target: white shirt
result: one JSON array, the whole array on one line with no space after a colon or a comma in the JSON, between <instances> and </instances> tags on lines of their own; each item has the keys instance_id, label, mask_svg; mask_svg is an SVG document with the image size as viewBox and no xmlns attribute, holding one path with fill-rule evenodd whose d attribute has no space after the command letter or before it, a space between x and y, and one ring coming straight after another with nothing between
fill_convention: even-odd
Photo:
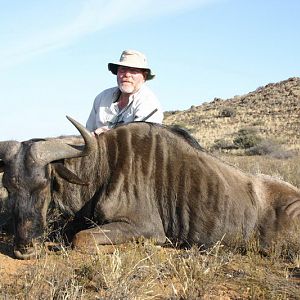
<instances>
[{"instance_id":1,"label":"white shirt","mask_svg":"<svg viewBox=\"0 0 300 300\"><path fill-rule=\"evenodd\" d=\"M126 123L136 121L142 121L154 111L156 112L144 121L156 123L162 123L163 119L163 112L160 104L154 93L144 84L143 84L141 88L134 94L129 97L129 101L127 106L121 110L119 110L117 101L120 92L117 86L115 87L107 89L102 92L95 98L92 109L86 124L86 128L91 131L106 126L111 128L117 123Z\"/></svg>"}]
</instances>

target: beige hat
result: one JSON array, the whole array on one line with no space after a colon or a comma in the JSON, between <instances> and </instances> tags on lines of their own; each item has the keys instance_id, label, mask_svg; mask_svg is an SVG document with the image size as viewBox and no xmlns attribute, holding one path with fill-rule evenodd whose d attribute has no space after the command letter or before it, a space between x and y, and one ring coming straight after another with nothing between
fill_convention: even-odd
<instances>
[{"instance_id":1,"label":"beige hat","mask_svg":"<svg viewBox=\"0 0 300 300\"><path fill-rule=\"evenodd\" d=\"M153 74L151 70L148 66L146 56L142 53L138 51L134 50L124 50L121 55L119 62L113 63L109 63L108 66L108 70L109 70L115 75L117 75L118 66L124 66L143 69L148 71L148 74L146 80L150 80L154 78L156 74Z\"/></svg>"}]
</instances>

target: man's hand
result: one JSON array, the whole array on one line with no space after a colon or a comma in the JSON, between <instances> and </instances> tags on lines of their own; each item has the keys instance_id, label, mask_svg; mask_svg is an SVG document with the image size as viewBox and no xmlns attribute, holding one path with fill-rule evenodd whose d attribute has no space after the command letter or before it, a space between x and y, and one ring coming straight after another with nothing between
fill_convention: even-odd
<instances>
[{"instance_id":1,"label":"man's hand","mask_svg":"<svg viewBox=\"0 0 300 300\"><path fill-rule=\"evenodd\" d=\"M94 131L91 133L95 136L99 136L98 135L102 134L102 133L107 131L110 130L107 126L103 126L105 127L98 128Z\"/></svg>"}]
</instances>

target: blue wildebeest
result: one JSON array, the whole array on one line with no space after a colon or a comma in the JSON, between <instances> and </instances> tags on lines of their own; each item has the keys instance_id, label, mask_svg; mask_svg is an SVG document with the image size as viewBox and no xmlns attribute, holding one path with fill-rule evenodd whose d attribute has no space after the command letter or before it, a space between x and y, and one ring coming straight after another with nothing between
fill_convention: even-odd
<instances>
[{"instance_id":1,"label":"blue wildebeest","mask_svg":"<svg viewBox=\"0 0 300 300\"><path fill-rule=\"evenodd\" d=\"M154 239L158 244L163 244L168 239L178 245L190 245L195 244L208 247L222 238L225 243L234 235L241 234L245 240L253 233L257 232L263 244L268 244L280 230L289 228L292 219L300 217L300 191L288 183L264 176L254 176L245 173L198 149L192 138L178 134L166 127L147 123L133 123L120 126L103 134L96 138L79 123L68 118L83 136L76 139L60 138L40 140L30 140L22 143L14 141L5 141L0 143L1 172L4 172L3 183L13 204L13 215L15 227L15 257L25 259L35 256L34 243L42 236L46 223L47 210L51 201L57 204L63 212L91 219L97 226L83 229L76 233L73 239L73 246L78 249L89 249L95 245L118 244L127 242L141 237Z\"/></svg>"}]
</instances>

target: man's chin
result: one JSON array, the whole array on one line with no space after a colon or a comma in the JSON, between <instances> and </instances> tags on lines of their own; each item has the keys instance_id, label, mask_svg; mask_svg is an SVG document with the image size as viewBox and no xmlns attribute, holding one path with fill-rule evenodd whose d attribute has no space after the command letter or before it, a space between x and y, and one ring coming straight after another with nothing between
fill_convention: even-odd
<instances>
[{"instance_id":1,"label":"man's chin","mask_svg":"<svg viewBox=\"0 0 300 300\"><path fill-rule=\"evenodd\" d=\"M119 86L119 88L121 92L126 94L130 94L134 93L134 89L133 87L129 87L125 86L126 87L122 86Z\"/></svg>"}]
</instances>

